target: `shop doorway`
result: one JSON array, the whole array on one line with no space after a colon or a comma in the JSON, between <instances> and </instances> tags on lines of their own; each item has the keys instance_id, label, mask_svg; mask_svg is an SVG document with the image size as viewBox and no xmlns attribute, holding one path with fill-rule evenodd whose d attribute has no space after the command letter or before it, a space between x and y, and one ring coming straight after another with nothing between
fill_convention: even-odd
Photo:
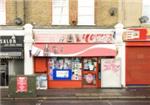
<instances>
[{"instance_id":1,"label":"shop doorway","mask_svg":"<svg viewBox=\"0 0 150 105\"><path fill-rule=\"evenodd\" d=\"M83 88L97 88L99 83L98 82L99 78L98 71L99 73L98 64L98 58L83 58L83 68L82 73L83 79L82 80Z\"/></svg>"},{"instance_id":2,"label":"shop doorway","mask_svg":"<svg viewBox=\"0 0 150 105\"><path fill-rule=\"evenodd\" d=\"M0 63L0 86L8 86L8 61L6 60L1 60Z\"/></svg>"},{"instance_id":3,"label":"shop doorway","mask_svg":"<svg viewBox=\"0 0 150 105\"><path fill-rule=\"evenodd\" d=\"M106 59L101 59L101 84L102 88L121 88L121 61L120 59L116 59L112 58L114 59L107 58L109 59L104 58Z\"/></svg>"}]
</instances>

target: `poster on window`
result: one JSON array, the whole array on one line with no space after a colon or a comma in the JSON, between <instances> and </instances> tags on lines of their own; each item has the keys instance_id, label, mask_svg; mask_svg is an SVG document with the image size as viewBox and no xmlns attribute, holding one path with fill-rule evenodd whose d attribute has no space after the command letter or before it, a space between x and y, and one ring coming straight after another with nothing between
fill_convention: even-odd
<instances>
[{"instance_id":1,"label":"poster on window","mask_svg":"<svg viewBox=\"0 0 150 105\"><path fill-rule=\"evenodd\" d=\"M101 73L102 71L101 76L101 86L104 87L112 88L112 87L116 88L114 87L121 87L121 59L102 59L101 62Z\"/></svg>"},{"instance_id":2,"label":"poster on window","mask_svg":"<svg viewBox=\"0 0 150 105\"><path fill-rule=\"evenodd\" d=\"M53 80L71 80L72 74L72 70L70 69L54 69L53 72Z\"/></svg>"},{"instance_id":3,"label":"poster on window","mask_svg":"<svg viewBox=\"0 0 150 105\"><path fill-rule=\"evenodd\" d=\"M28 89L27 81L27 77L19 76L18 78L17 76L16 85L17 85L16 90L17 93L22 92L27 92L28 91L27 87Z\"/></svg>"},{"instance_id":4,"label":"poster on window","mask_svg":"<svg viewBox=\"0 0 150 105\"><path fill-rule=\"evenodd\" d=\"M36 79L36 89L42 90L46 90L47 88L47 75L45 74L41 74L37 76Z\"/></svg>"}]
</instances>

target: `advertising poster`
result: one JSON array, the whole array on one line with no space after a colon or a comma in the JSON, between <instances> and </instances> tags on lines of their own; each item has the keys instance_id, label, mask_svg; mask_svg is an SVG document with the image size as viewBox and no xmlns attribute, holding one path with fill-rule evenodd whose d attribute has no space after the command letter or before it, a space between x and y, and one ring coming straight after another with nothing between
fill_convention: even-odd
<instances>
[{"instance_id":1,"label":"advertising poster","mask_svg":"<svg viewBox=\"0 0 150 105\"><path fill-rule=\"evenodd\" d=\"M16 90L17 94L19 92L27 92L28 88L27 90L28 87L27 82L27 77L19 76L18 78L17 76L16 85L17 85Z\"/></svg>"},{"instance_id":2,"label":"advertising poster","mask_svg":"<svg viewBox=\"0 0 150 105\"><path fill-rule=\"evenodd\" d=\"M40 74L42 75L38 75L36 78L36 89L42 89L46 90L47 88L47 75L45 74Z\"/></svg>"},{"instance_id":3,"label":"advertising poster","mask_svg":"<svg viewBox=\"0 0 150 105\"><path fill-rule=\"evenodd\" d=\"M102 67L101 65L102 73L101 72L102 76L101 74L102 79L101 77L102 82L101 83L102 87L110 87L108 88L117 87L121 87L121 59L102 59L101 62Z\"/></svg>"}]
</instances>

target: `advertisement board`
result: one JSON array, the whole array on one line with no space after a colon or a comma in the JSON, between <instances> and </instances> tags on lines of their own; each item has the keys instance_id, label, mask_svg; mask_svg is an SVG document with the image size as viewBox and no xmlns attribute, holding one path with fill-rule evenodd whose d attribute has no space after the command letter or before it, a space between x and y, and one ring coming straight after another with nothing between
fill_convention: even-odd
<instances>
[{"instance_id":1,"label":"advertisement board","mask_svg":"<svg viewBox=\"0 0 150 105\"><path fill-rule=\"evenodd\" d=\"M17 78L16 83L17 87L16 85L16 90L17 94L19 92L27 92L28 91L27 78L28 77L20 76L18 77Z\"/></svg>"}]
</instances>

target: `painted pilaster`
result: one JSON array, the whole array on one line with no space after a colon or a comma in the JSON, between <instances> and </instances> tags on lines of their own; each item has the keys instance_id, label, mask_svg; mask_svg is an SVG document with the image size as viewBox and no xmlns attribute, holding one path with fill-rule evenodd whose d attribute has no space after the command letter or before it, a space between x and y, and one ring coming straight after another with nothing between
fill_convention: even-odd
<instances>
[{"instance_id":1,"label":"painted pilaster","mask_svg":"<svg viewBox=\"0 0 150 105\"><path fill-rule=\"evenodd\" d=\"M24 75L33 75L34 71L33 70L33 58L31 54L31 50L33 41L33 38L32 33L33 35L32 30L33 26L30 24L26 24L24 27L25 34L24 41Z\"/></svg>"},{"instance_id":2,"label":"painted pilaster","mask_svg":"<svg viewBox=\"0 0 150 105\"><path fill-rule=\"evenodd\" d=\"M118 53L116 57L117 58L121 58L121 83L122 87L125 87L125 74L126 76L125 72L126 74L125 69L126 71L125 67L126 63L125 65L125 43L123 41L123 37L122 39L123 35L122 37L124 31L123 27L124 28L123 24L119 23L116 25L115 24L115 29L116 35L115 33L116 43L115 41L116 45L117 48L118 52Z\"/></svg>"}]
</instances>

